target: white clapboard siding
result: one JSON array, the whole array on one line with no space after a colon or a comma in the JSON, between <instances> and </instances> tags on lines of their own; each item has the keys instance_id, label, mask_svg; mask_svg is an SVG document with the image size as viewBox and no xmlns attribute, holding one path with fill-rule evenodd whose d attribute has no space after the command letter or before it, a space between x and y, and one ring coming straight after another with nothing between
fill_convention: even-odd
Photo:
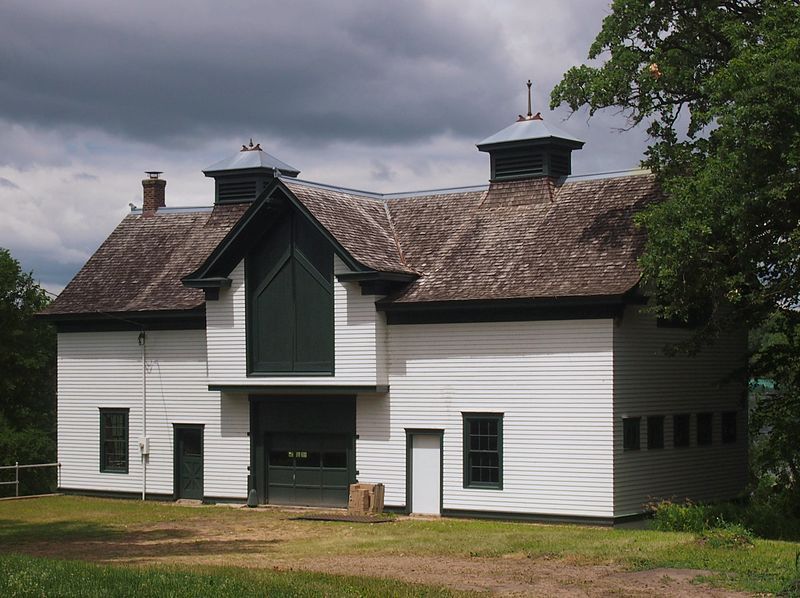
<instances>
[{"instance_id":1,"label":"white clapboard siding","mask_svg":"<svg viewBox=\"0 0 800 598\"><path fill-rule=\"evenodd\" d=\"M381 350L384 320L375 310L375 296L362 295L358 282L344 283L334 279L335 370L335 376L248 377L246 370L246 342L244 265L242 261L230 274L232 282L230 289L222 289L218 300L206 302L209 373L209 384L220 385L272 386L279 385L374 385L386 382L379 379L379 371L385 377L383 364L378 364L379 355L385 360L385 352ZM335 256L334 269L336 274L348 271L339 258Z\"/></svg>"},{"instance_id":2,"label":"white clapboard siding","mask_svg":"<svg viewBox=\"0 0 800 598\"><path fill-rule=\"evenodd\" d=\"M405 505L406 428L444 429L444 509L457 509L538 514L608 517L613 515L612 352L613 324L611 320L600 320L404 325L388 327L390 395L358 397L357 409L357 466L360 481L385 483L387 505ZM462 412L503 412L503 490L463 489Z\"/></svg>"},{"instance_id":3,"label":"white clapboard siding","mask_svg":"<svg viewBox=\"0 0 800 598\"><path fill-rule=\"evenodd\" d=\"M142 469L137 442L142 433L142 355L137 332L84 332L58 334L58 451L62 469L62 486L69 489L142 492ZM224 396L207 390L205 333L201 330L184 331L153 331L147 333L147 434L150 439L150 456L147 469L147 493L173 494L173 423L204 424L204 491L206 496L246 498L249 457L249 405L246 397ZM103 473L99 472L99 412L100 408L129 408L129 474Z\"/></svg>"},{"instance_id":4,"label":"white clapboard siding","mask_svg":"<svg viewBox=\"0 0 800 598\"><path fill-rule=\"evenodd\" d=\"M673 328L657 327L655 319L630 306L614 330L615 466L615 516L622 516L640 512L646 502L662 498L710 500L733 497L743 489L747 474L747 420L744 385L741 379L724 382L734 369L743 365L746 342L745 333L727 335L712 347L693 357L664 355L664 345L686 339L689 331ZM622 418L641 416L641 450L623 451ZM690 447L674 449L672 414L691 413ZM647 450L647 415L665 415L664 449ZM696 441L696 416L697 412L713 412L713 445L698 447ZM738 410L736 444L721 444L721 412Z\"/></svg>"}]
</instances>

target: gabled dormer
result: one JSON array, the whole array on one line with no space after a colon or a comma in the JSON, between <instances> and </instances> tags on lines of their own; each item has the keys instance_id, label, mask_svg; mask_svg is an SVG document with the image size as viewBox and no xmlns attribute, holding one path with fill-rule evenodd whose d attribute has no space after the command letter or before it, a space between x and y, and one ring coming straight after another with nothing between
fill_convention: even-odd
<instances>
[{"instance_id":1,"label":"gabled dormer","mask_svg":"<svg viewBox=\"0 0 800 598\"><path fill-rule=\"evenodd\" d=\"M261 148L260 144L254 144L251 138L249 145L242 145L241 150L234 155L210 166L202 172L207 176L215 179L215 204L222 204L246 202L252 202L273 180L279 176L297 177L300 171L266 152Z\"/></svg>"}]
</instances>

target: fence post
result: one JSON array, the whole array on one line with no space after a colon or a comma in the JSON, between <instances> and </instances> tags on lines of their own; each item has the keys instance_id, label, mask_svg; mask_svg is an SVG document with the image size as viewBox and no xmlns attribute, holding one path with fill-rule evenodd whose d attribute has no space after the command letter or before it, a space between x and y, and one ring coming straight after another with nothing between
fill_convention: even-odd
<instances>
[{"instance_id":1,"label":"fence post","mask_svg":"<svg viewBox=\"0 0 800 598\"><path fill-rule=\"evenodd\" d=\"M15 496L19 498L19 463L17 460L15 463Z\"/></svg>"}]
</instances>

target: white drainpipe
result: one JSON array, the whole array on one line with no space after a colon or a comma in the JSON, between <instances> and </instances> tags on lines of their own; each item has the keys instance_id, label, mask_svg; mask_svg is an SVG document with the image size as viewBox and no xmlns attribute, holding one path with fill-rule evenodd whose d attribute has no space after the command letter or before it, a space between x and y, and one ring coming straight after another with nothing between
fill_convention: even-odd
<instances>
[{"instance_id":1,"label":"white drainpipe","mask_svg":"<svg viewBox=\"0 0 800 598\"><path fill-rule=\"evenodd\" d=\"M138 337L138 341L141 347L142 357L142 442L146 442L147 434L147 395L146 386L147 382L146 363L146 334L143 330ZM140 452L142 463L142 500L146 500L147 458L146 452L140 445Z\"/></svg>"}]
</instances>

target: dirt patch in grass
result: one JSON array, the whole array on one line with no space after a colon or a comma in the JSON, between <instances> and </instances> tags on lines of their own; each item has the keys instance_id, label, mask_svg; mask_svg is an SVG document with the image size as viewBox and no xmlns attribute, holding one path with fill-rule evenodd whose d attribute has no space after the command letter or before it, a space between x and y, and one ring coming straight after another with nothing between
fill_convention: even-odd
<instances>
[{"instance_id":1,"label":"dirt patch in grass","mask_svg":"<svg viewBox=\"0 0 800 598\"><path fill-rule=\"evenodd\" d=\"M698 576L709 575L708 571L664 569L628 573L613 565L576 565L562 559L531 559L524 556L511 555L497 558L471 558L396 556L341 556L297 562L290 568L350 575L363 575L396 579L408 582L443 586L456 590L488 592L503 595L570 596L656 596L715 597L748 595L697 585L694 581Z\"/></svg>"},{"instance_id":2,"label":"dirt patch in grass","mask_svg":"<svg viewBox=\"0 0 800 598\"><path fill-rule=\"evenodd\" d=\"M137 527L113 538L52 542L36 541L15 546L15 550L31 555L133 565L170 564L191 566L216 565L271 569L282 571L302 571L392 579L419 584L441 586L458 591L475 591L503 595L592 596L716 596L746 596L744 594L710 588L694 582L698 576L709 575L707 571L667 569L629 572L616 565L581 565L562 558L529 558L522 553L493 557L423 556L401 554L383 555L358 555L336 554L290 557L284 549L285 544L308 537L308 530L284 520L280 525L230 525L231 521L222 521L206 518L201 521L186 521Z\"/></svg>"},{"instance_id":3,"label":"dirt patch in grass","mask_svg":"<svg viewBox=\"0 0 800 598\"><path fill-rule=\"evenodd\" d=\"M697 583L697 578L714 575L708 571L685 569L658 569L632 572L617 564L604 564L605 558L585 565L585 557L531 555L530 551L472 552L472 546L453 546L456 531L467 523L446 521L421 524L402 517L380 526L293 520L297 511L246 511L208 507L175 511L176 517L171 517L172 508L163 507L152 512L162 518L142 524L140 517L128 523L100 521L98 529L75 530L75 514L70 520L18 521L19 531L12 530L0 544L0 551L55 558L130 565L165 564L187 566L216 565L286 571L303 571L391 579L420 584L445 587L457 591L474 591L505 595L576 596L747 596ZM476 542L485 550L498 550L475 526ZM93 503L87 503L81 517L89 520ZM536 532L538 528L526 527L523 533ZM581 533L580 527L563 533ZM8 526L16 521L7 519Z\"/></svg>"}]
</instances>

